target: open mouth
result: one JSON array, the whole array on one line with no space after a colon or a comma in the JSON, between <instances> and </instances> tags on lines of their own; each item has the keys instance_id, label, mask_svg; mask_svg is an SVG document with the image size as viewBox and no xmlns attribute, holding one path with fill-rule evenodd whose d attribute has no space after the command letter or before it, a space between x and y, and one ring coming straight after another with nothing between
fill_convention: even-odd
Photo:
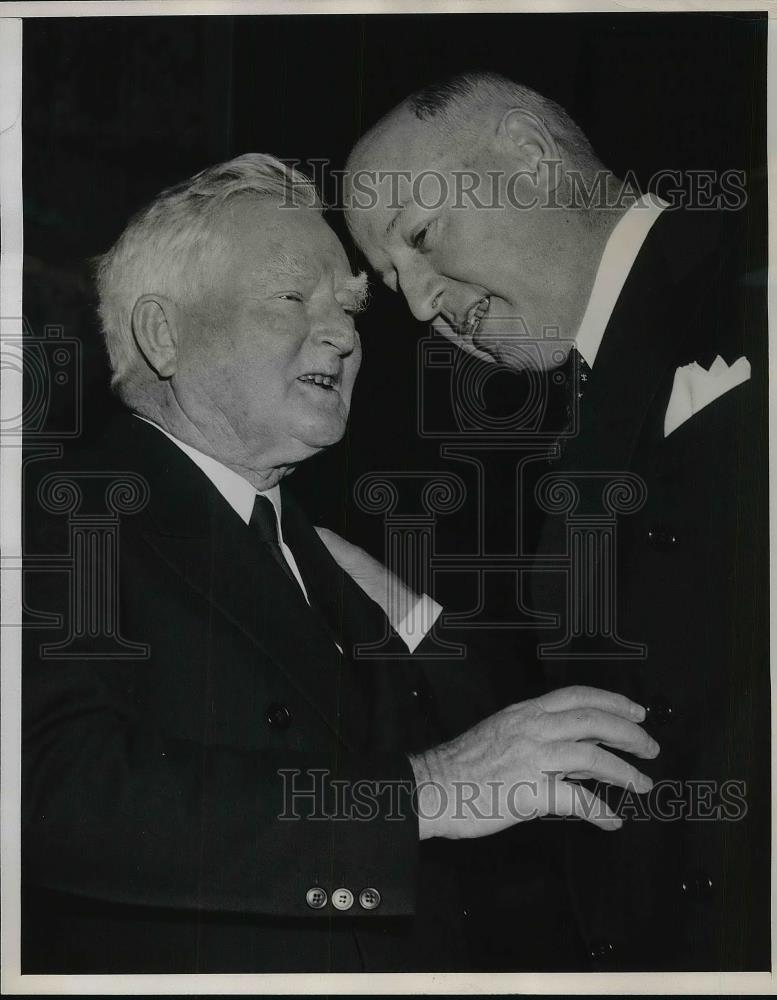
<instances>
[{"instance_id":1,"label":"open mouth","mask_svg":"<svg viewBox=\"0 0 777 1000\"><path fill-rule=\"evenodd\" d=\"M298 381L315 386L325 391L330 392L337 390L338 376L331 374L316 372L310 372L302 375L298 377Z\"/></svg>"},{"instance_id":2,"label":"open mouth","mask_svg":"<svg viewBox=\"0 0 777 1000\"><path fill-rule=\"evenodd\" d=\"M460 335L467 339L468 341L473 342L478 333L483 320L488 312L490 304L490 296L484 296L472 305L467 312L464 323L460 327Z\"/></svg>"}]
</instances>

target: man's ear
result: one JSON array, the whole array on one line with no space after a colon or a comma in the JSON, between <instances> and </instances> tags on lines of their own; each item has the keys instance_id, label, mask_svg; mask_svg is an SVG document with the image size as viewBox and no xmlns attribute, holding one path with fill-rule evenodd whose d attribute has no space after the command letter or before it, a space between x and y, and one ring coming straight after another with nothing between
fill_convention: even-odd
<instances>
[{"instance_id":1,"label":"man's ear","mask_svg":"<svg viewBox=\"0 0 777 1000\"><path fill-rule=\"evenodd\" d=\"M501 117L497 131L497 143L511 156L517 161L518 169L536 177L535 183L543 191L554 191L561 179L561 155L558 145L542 119L528 111L518 108L511 108Z\"/></svg>"},{"instance_id":2,"label":"man's ear","mask_svg":"<svg viewBox=\"0 0 777 1000\"><path fill-rule=\"evenodd\" d=\"M177 370L178 312L174 303L166 297L154 294L140 296L134 305L131 318L133 335L144 358L160 378L170 378Z\"/></svg>"}]
</instances>

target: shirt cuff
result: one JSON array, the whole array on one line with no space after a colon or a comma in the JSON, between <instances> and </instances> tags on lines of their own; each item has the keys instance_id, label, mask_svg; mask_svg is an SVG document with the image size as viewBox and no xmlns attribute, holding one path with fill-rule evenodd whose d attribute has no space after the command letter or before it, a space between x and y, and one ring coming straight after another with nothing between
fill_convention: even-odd
<instances>
[{"instance_id":1,"label":"shirt cuff","mask_svg":"<svg viewBox=\"0 0 777 1000\"><path fill-rule=\"evenodd\" d=\"M444 608L425 593L408 612L396 629L398 635L408 647L409 652L413 653L435 623Z\"/></svg>"}]
</instances>

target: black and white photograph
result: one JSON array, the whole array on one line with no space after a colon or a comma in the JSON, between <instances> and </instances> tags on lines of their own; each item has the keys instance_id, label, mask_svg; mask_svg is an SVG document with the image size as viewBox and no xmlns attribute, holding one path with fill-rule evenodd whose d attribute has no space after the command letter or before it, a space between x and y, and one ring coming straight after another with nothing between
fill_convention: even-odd
<instances>
[{"instance_id":1,"label":"black and white photograph","mask_svg":"<svg viewBox=\"0 0 777 1000\"><path fill-rule=\"evenodd\" d=\"M1 390L2 990L12 994L114 993L591 992L772 993L772 725L770 663L769 164L774 160L772 4L156 2L5 4L0 21Z\"/></svg>"}]
</instances>

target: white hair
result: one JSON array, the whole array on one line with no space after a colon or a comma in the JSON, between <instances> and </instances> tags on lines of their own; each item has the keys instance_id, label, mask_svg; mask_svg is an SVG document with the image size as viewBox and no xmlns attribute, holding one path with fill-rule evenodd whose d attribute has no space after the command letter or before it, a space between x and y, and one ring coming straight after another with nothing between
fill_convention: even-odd
<instances>
[{"instance_id":1,"label":"white hair","mask_svg":"<svg viewBox=\"0 0 777 1000\"><path fill-rule=\"evenodd\" d=\"M323 207L311 179L293 167L267 154L250 153L205 169L187 180L165 190L131 220L113 247L95 262L99 314L112 373L111 386L126 402L129 377L147 372L145 362L135 342L132 327L132 311L139 297L145 294L159 294L180 301L182 295L195 296L205 280L205 250L219 209L231 198L247 194L262 198L278 197L287 205L302 205L322 213Z\"/></svg>"}]
</instances>

